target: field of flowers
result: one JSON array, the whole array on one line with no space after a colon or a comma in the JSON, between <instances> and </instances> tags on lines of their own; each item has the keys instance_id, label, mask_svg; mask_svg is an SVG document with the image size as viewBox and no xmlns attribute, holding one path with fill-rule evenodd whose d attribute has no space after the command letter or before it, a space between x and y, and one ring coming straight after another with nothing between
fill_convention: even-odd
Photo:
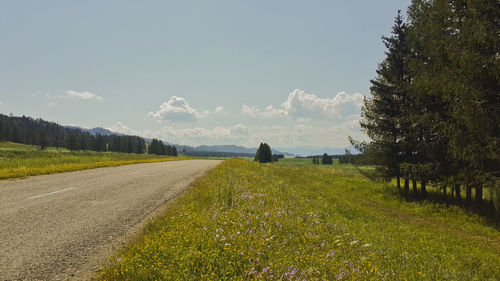
<instances>
[{"instance_id":1,"label":"field of flowers","mask_svg":"<svg viewBox=\"0 0 500 281\"><path fill-rule=\"evenodd\" d=\"M0 142L0 179L15 178L29 176L64 172L104 167L143 163L158 162L180 160L184 160L187 158L175 157L170 157L141 154L137 154L106 152L94 152L90 151L82 152L71 152L65 149L56 150L55 148L49 148L42 151L38 147L27 145L8 142Z\"/></svg>"},{"instance_id":2,"label":"field of flowers","mask_svg":"<svg viewBox=\"0 0 500 281\"><path fill-rule=\"evenodd\" d=\"M371 182L362 177L353 170L319 166L301 167L260 164L245 160L232 159L226 161L197 181L187 193L173 202L164 214L149 223L140 237L113 257L97 274L97 280L357 280L498 280L500 276L500 232L479 217L465 212L458 208L426 203L405 203L385 185Z\"/></svg>"}]
</instances>

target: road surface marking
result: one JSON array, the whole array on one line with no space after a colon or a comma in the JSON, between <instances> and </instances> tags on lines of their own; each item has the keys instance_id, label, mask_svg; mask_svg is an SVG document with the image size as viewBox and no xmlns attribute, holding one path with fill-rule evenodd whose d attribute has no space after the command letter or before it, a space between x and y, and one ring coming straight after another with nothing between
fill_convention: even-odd
<instances>
[{"instance_id":1,"label":"road surface marking","mask_svg":"<svg viewBox=\"0 0 500 281\"><path fill-rule=\"evenodd\" d=\"M68 188L56 191L51 192L38 195L29 197L29 199L34 199L46 196L51 195L62 192L67 191L73 189L71 186L70 188Z\"/></svg>"}]
</instances>

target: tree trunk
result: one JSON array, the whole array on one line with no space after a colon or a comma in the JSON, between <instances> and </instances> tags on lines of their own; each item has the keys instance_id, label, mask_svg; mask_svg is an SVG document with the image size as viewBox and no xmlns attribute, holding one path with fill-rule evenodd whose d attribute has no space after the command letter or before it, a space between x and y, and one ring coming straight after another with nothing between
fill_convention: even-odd
<instances>
[{"instance_id":1,"label":"tree trunk","mask_svg":"<svg viewBox=\"0 0 500 281\"><path fill-rule=\"evenodd\" d=\"M408 195L409 191L409 179L405 174L404 183L404 189L405 195Z\"/></svg>"},{"instance_id":2,"label":"tree trunk","mask_svg":"<svg viewBox=\"0 0 500 281\"><path fill-rule=\"evenodd\" d=\"M451 188L450 186L451 192L451 201L454 202L455 198L455 196L454 198L455 190L453 186Z\"/></svg>"},{"instance_id":3,"label":"tree trunk","mask_svg":"<svg viewBox=\"0 0 500 281\"><path fill-rule=\"evenodd\" d=\"M415 197L417 197L418 193L417 188L417 181L415 180L412 181L413 185L413 192Z\"/></svg>"},{"instance_id":4,"label":"tree trunk","mask_svg":"<svg viewBox=\"0 0 500 281\"><path fill-rule=\"evenodd\" d=\"M457 202L461 202L461 189L459 184L456 184L455 187L455 195L457 199Z\"/></svg>"},{"instance_id":5,"label":"tree trunk","mask_svg":"<svg viewBox=\"0 0 500 281\"><path fill-rule=\"evenodd\" d=\"M466 199L468 203L470 203L472 199L472 193L471 188L472 187L468 186L466 188Z\"/></svg>"},{"instance_id":6,"label":"tree trunk","mask_svg":"<svg viewBox=\"0 0 500 281\"><path fill-rule=\"evenodd\" d=\"M483 197L483 189L482 185L478 185L480 186L476 187L475 197L477 205L480 206L481 206Z\"/></svg>"},{"instance_id":7,"label":"tree trunk","mask_svg":"<svg viewBox=\"0 0 500 281\"><path fill-rule=\"evenodd\" d=\"M398 169L397 176L397 187L399 193L401 190L400 176L400 172Z\"/></svg>"},{"instance_id":8,"label":"tree trunk","mask_svg":"<svg viewBox=\"0 0 500 281\"><path fill-rule=\"evenodd\" d=\"M426 183L427 183L425 180L421 182L421 190L422 196L425 200L427 194L426 187Z\"/></svg>"},{"instance_id":9,"label":"tree trunk","mask_svg":"<svg viewBox=\"0 0 500 281\"><path fill-rule=\"evenodd\" d=\"M443 200L446 201L446 193L447 189L445 184L443 187Z\"/></svg>"}]
</instances>

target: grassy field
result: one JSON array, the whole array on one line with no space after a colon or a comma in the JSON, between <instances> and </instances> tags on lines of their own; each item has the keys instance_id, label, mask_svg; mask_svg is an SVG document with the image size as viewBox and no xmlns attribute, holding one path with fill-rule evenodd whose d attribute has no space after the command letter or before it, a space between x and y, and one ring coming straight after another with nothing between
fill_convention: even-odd
<instances>
[{"instance_id":1,"label":"grassy field","mask_svg":"<svg viewBox=\"0 0 500 281\"><path fill-rule=\"evenodd\" d=\"M331 168L338 168L346 170L356 170L356 167L352 165L348 164L343 164L339 163L339 159L333 159L333 164L331 165L326 165L318 164L316 165L312 163L312 159L308 158L285 158L283 159L279 159L279 161L274 163L274 164L286 166L301 166L299 167L306 166L316 167ZM365 166L367 167L363 167L363 169L369 169L373 167Z\"/></svg>"},{"instance_id":2,"label":"grassy field","mask_svg":"<svg viewBox=\"0 0 500 281\"><path fill-rule=\"evenodd\" d=\"M102 153L92 152L70 152L65 149L48 148L47 150L41 150L35 146L6 142L0 142L0 179L14 178L37 175L79 170L103 167L124 165L129 164L180 160L187 159L182 157L164 157L142 154L113 153L111 152Z\"/></svg>"},{"instance_id":3,"label":"grassy field","mask_svg":"<svg viewBox=\"0 0 500 281\"><path fill-rule=\"evenodd\" d=\"M498 280L500 276L500 232L480 217L466 212L459 208L428 203L406 202L384 185L371 182L353 170L319 166L299 167L282 162L277 164L260 164L245 160L233 159L226 161L197 181L187 193L176 200L164 214L150 222L137 240L111 258L108 264L97 273L98 280L284 280Z\"/></svg>"}]
</instances>

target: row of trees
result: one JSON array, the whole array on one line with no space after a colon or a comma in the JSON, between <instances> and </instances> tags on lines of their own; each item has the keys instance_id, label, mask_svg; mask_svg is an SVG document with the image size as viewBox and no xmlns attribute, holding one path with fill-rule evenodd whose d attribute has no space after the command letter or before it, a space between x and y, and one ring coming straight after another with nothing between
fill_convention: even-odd
<instances>
[{"instance_id":1,"label":"row of trees","mask_svg":"<svg viewBox=\"0 0 500 281\"><path fill-rule=\"evenodd\" d=\"M138 136L118 135L102 135L98 134L94 135L81 129L65 127L53 122L49 122L42 119L35 119L24 116L20 117L8 116L0 114L0 141L9 141L33 145L39 145L42 150L47 146L58 147L64 147L72 151L87 150L101 152L107 151L127 153L133 153L142 154L146 153L146 143L144 139ZM154 139L149 148L148 153L152 154L177 156L177 150L175 146L165 145L159 140Z\"/></svg>"},{"instance_id":2,"label":"row of trees","mask_svg":"<svg viewBox=\"0 0 500 281\"><path fill-rule=\"evenodd\" d=\"M403 186L405 194L409 193L411 183L414 193L426 197L426 186L430 183L441 188L445 196L448 187L457 200L461 200L461 192L465 190L467 201L471 201L474 189L476 204L481 205L483 201L483 189L487 188L496 206L500 209L500 109L500 38L499 34L500 2L493 0L468 1L464 0L413 0L409 8L407 21L398 13L390 37L382 37L387 48L386 57L377 70L377 77L371 81L371 97L363 101L361 126L370 139L370 143L350 141L364 156L356 162L378 164L377 174L378 178L396 178L398 190Z\"/></svg>"},{"instance_id":3,"label":"row of trees","mask_svg":"<svg viewBox=\"0 0 500 281\"><path fill-rule=\"evenodd\" d=\"M330 156L326 153L324 153L321 158L321 164L333 164L333 160L332 156ZM313 157L312 163L315 164L320 164L320 162L319 158L315 157Z\"/></svg>"},{"instance_id":4,"label":"row of trees","mask_svg":"<svg viewBox=\"0 0 500 281\"><path fill-rule=\"evenodd\" d=\"M177 150L175 146L167 145L166 145L160 140L156 139L152 139L152 141L148 148L148 154L162 155L177 156L178 154Z\"/></svg>"},{"instance_id":5,"label":"row of trees","mask_svg":"<svg viewBox=\"0 0 500 281\"><path fill-rule=\"evenodd\" d=\"M73 129L65 143L65 147L71 151L86 150L101 152L109 151L116 152L129 153L144 154L146 151L146 146L145 141L142 137L125 135L121 136L115 135L105 136L99 134L95 135L79 130L75 130Z\"/></svg>"},{"instance_id":6,"label":"row of trees","mask_svg":"<svg viewBox=\"0 0 500 281\"><path fill-rule=\"evenodd\" d=\"M69 136L70 130L52 122L48 122L41 119L35 119L24 116L20 117L8 116L0 114L0 141L9 141L32 145L39 145L44 148L48 146L60 147L64 146L64 140L66 136Z\"/></svg>"}]
</instances>

